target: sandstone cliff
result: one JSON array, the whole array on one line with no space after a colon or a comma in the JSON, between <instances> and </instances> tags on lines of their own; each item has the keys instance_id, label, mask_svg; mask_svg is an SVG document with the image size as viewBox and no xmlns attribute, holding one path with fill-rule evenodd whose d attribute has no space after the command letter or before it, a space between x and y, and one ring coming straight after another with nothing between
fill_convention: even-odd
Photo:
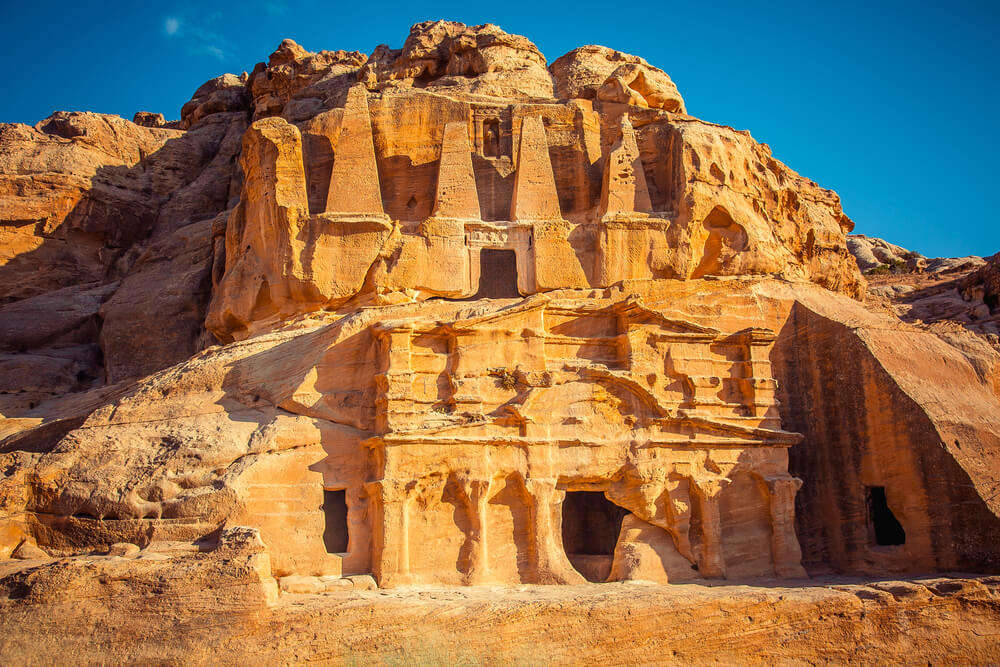
<instances>
[{"instance_id":1,"label":"sandstone cliff","mask_svg":"<svg viewBox=\"0 0 1000 667\"><path fill-rule=\"evenodd\" d=\"M739 641L763 613L771 645L794 635L795 614L834 638L779 655L787 659L894 659L894 645L922 658L996 659L996 636L957 642L952 630L995 624L996 581L887 583L819 595L800 587L806 577L995 573L1000 567L1000 371L997 262L937 266L890 244L856 236L836 194L793 172L750 134L691 116L667 73L635 55L585 45L549 63L532 42L497 28L438 21L416 24L400 48L310 53L290 39L248 74L219 76L200 86L174 122L141 111L132 122L91 113L57 113L35 126L0 124L0 584L7 651L28 656L25 628L48 611L73 622L63 597L99 583L91 611L112 624L127 621L135 643L119 657L145 661L162 637L147 624L151 614L197 623L187 606L236 618L203 643L238 661L244 635L281 661L308 658L239 628L302 622L296 599L325 618L335 590L382 624L354 644L326 650L328 659L378 659L399 600L373 587L608 583L607 599L587 588L545 599L545 620L569 599L594 605L609 633L635 585L725 582L792 586L791 602L758 591L642 593L642 613L659 614L679 600L748 616L747 624L701 618L683 642L645 624L634 631L679 660L710 661L699 640L723 627L731 638L715 659L762 658L767 646ZM521 615L527 602L496 603L478 588L445 604L496 616ZM901 293L880 265L935 281ZM917 613L928 600L961 618L950 625ZM845 635L882 636L863 654L850 654ZM917 649L901 638L902 614L926 638ZM556 662L574 661L558 631L549 644ZM345 611L336 621L345 629L360 618Z\"/></svg>"}]
</instances>

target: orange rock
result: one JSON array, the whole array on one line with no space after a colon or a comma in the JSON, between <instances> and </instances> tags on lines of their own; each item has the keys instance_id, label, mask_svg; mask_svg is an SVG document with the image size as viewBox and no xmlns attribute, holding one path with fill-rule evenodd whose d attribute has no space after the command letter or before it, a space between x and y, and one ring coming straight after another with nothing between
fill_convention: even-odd
<instances>
[{"instance_id":1,"label":"orange rock","mask_svg":"<svg viewBox=\"0 0 1000 667\"><path fill-rule=\"evenodd\" d=\"M660 69L650 66L644 59L600 46L588 45L573 50L554 61L550 67L555 85L556 96L562 99L576 98L597 99L685 114L683 99L668 75Z\"/></svg>"},{"instance_id":2,"label":"orange rock","mask_svg":"<svg viewBox=\"0 0 1000 667\"><path fill-rule=\"evenodd\" d=\"M523 119L520 131L516 167L516 173L511 203L510 217L512 221L557 220L562 218L558 203L558 197L548 152L545 129L541 117L530 116Z\"/></svg>"},{"instance_id":3,"label":"orange rock","mask_svg":"<svg viewBox=\"0 0 1000 667\"><path fill-rule=\"evenodd\" d=\"M429 88L451 93L468 93L503 98L552 97L552 81L545 67L546 61L535 45L522 36L508 34L495 25L488 24L472 27L449 21L427 21L413 26L401 50L393 50L385 46L378 47L360 73L360 79L370 88L381 88L388 85L401 86L425 85Z\"/></svg>"},{"instance_id":4,"label":"orange rock","mask_svg":"<svg viewBox=\"0 0 1000 667\"><path fill-rule=\"evenodd\" d=\"M442 146L433 216L477 220L481 219L481 215L468 136L468 124L457 120L445 126Z\"/></svg>"},{"instance_id":5,"label":"orange rock","mask_svg":"<svg viewBox=\"0 0 1000 667\"><path fill-rule=\"evenodd\" d=\"M413 591L372 597L371 587L505 586L560 584L544 598L554 626L592 627L573 611L591 583L627 582L629 600L643 599L635 630L674 659L759 659L793 633L774 631L805 610L832 633L787 660L857 659L840 638L863 631L880 638L902 617L932 645L954 616L977 629L965 652L924 650L919 656L989 659L988 579L805 588L798 580L831 572L873 576L999 569L1000 354L985 335L995 316L995 260L937 287L967 305L935 323L917 320L948 305L855 300L867 287L845 237L853 227L836 194L791 171L748 134L690 117L669 77L641 59L600 47L581 47L551 65L528 39L488 26L429 21L415 26L400 50L310 53L288 39L250 75L222 75L200 87L175 123L59 113L37 126L0 126L0 232L6 240L0 274L0 588L0 619L109 618L148 638L147 615L162 623L161 597L242 609L240 643L227 640L230 620L208 632L227 660L273 639L246 627L300 626L288 596L335 628L367 605L382 625L362 636L380 643L391 605L413 602ZM695 642L641 623L677 606L701 610ZM479 598L503 614L522 615L523 606L482 588L446 593L443 617ZM626 591L609 587L603 623L627 646L620 611ZM662 587L711 580L752 583L763 578L796 601L795 605L765 588ZM708 658L707 627L739 637ZM97 591L76 609L58 602L78 590ZM322 598L360 595L331 616ZM194 612L173 601L169 616L192 622ZM863 655L874 659L898 655L879 645ZM9 557L46 554L30 567ZM519 623L518 638L539 624Z\"/></svg>"},{"instance_id":6,"label":"orange rock","mask_svg":"<svg viewBox=\"0 0 1000 667\"><path fill-rule=\"evenodd\" d=\"M340 214L384 214L372 136L371 121L367 101L367 92L363 86L355 86L349 92L336 144L334 163L325 211ZM300 153L296 159L301 170L302 157Z\"/></svg>"},{"instance_id":7,"label":"orange rock","mask_svg":"<svg viewBox=\"0 0 1000 667\"><path fill-rule=\"evenodd\" d=\"M621 135L618 141L610 150L606 160L600 207L598 212L602 220L608 215L652 212L652 206L647 188L644 170L637 146L633 129L626 115L622 115Z\"/></svg>"}]
</instances>

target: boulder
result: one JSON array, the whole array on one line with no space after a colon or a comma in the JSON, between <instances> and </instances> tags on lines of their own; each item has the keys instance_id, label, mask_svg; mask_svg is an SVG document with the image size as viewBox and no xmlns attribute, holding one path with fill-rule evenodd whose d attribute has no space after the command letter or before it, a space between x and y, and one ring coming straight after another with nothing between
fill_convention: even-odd
<instances>
[{"instance_id":1,"label":"boulder","mask_svg":"<svg viewBox=\"0 0 1000 667\"><path fill-rule=\"evenodd\" d=\"M680 113L685 113L684 102L677 88L667 74L641 58L601 46L589 45L575 49L555 60L549 68L554 82L556 98L565 99L580 98L587 99L596 99Z\"/></svg>"},{"instance_id":2,"label":"boulder","mask_svg":"<svg viewBox=\"0 0 1000 667\"><path fill-rule=\"evenodd\" d=\"M509 34L493 24L471 26L449 21L428 21L413 25L401 49L393 50L386 46L378 46L360 73L360 80L373 89L389 86L417 86L455 93L467 93L504 98L552 98L552 79L547 72L545 59L536 46L523 36Z\"/></svg>"}]
</instances>

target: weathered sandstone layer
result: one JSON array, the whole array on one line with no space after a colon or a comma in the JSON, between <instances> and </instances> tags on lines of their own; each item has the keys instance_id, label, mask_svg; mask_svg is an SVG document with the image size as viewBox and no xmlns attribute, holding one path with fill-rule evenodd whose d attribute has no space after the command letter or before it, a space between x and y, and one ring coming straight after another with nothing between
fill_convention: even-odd
<instances>
[{"instance_id":1,"label":"weathered sandstone layer","mask_svg":"<svg viewBox=\"0 0 1000 667\"><path fill-rule=\"evenodd\" d=\"M473 660L578 661L616 652L619 662L739 660L995 660L1000 552L1000 351L994 338L998 288L995 257L953 287L968 306L943 324L926 321L869 289L852 249L877 283L876 266L927 268L895 246L854 237L837 195L792 171L747 133L693 118L669 75L640 58L599 46L581 46L549 64L533 43L499 28L440 21L416 24L401 48L310 53L289 39L249 74L219 76L199 88L174 122L143 111L132 121L90 113L58 113L34 126L0 124L0 651L21 661L71 650L82 660L241 661L248 654L275 660ZM415 645L416 634L441 637L440 643Z\"/></svg>"}]
</instances>

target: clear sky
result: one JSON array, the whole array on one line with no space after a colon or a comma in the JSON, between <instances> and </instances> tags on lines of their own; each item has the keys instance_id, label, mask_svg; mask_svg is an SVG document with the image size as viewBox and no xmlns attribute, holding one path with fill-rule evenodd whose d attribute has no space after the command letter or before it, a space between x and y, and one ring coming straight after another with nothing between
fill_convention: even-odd
<instances>
[{"instance_id":1,"label":"clear sky","mask_svg":"<svg viewBox=\"0 0 1000 667\"><path fill-rule=\"evenodd\" d=\"M443 18L474 24L491 22L534 41L550 62L576 46L593 42L642 56L672 76L694 116L748 130L794 170L841 194L846 213L856 222L856 232L879 236L931 256L986 255L1000 251L1000 227L996 215L1000 60L1000 1L919 2L729 2L623 3L611 1L527 2L520 0L412 2L316 2L301 0L247 0L219 3L182 1L115 3L81 1L53 7L3 0L0 48L6 64L0 89L0 121L35 123L55 110L89 110L131 117L136 110L162 112L170 120L201 83L220 73L249 71L289 36L309 50L344 49L371 52L380 42L399 48L413 22Z\"/></svg>"}]
</instances>

